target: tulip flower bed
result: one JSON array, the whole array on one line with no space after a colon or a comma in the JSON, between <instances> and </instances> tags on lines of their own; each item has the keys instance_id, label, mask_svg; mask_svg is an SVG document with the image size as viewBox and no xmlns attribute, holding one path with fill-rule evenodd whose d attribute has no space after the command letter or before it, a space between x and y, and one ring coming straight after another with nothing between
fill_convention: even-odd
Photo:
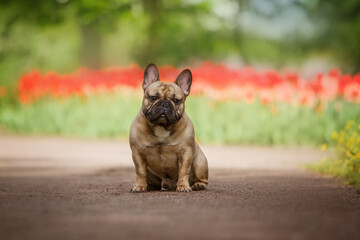
<instances>
[{"instance_id":1,"label":"tulip flower bed","mask_svg":"<svg viewBox=\"0 0 360 240\"><path fill-rule=\"evenodd\" d=\"M192 68L193 80L191 95L204 95L222 101L231 100L244 101L251 103L258 97L263 104L269 104L272 102L284 102L313 107L319 104L323 104L334 100L338 97L342 97L349 102L360 103L360 73L354 76L346 75L341 75L338 70L333 70L328 74L318 74L312 79L302 79L295 73L286 73L282 74L275 71L259 72L249 67L241 69L231 69L223 65L215 65L211 63L205 63L200 67L196 68ZM74 73L62 75L52 72L42 75L39 71L35 70L22 76L19 83L19 100L23 103L28 103L45 96L50 96L55 98L59 98L73 96L86 96L98 93L111 92L120 88L125 88L128 90L137 90L141 84L143 71L140 67L134 65L124 68L110 68L99 71L94 71L83 68ZM174 81L181 70L170 66L159 67L161 81Z\"/></svg>"},{"instance_id":2,"label":"tulip flower bed","mask_svg":"<svg viewBox=\"0 0 360 240\"><path fill-rule=\"evenodd\" d=\"M336 69L326 74L319 74L310 79L303 79L295 73L270 71L260 72L248 67L235 70L224 65L215 65L211 63L204 63L201 67L191 68L193 75L193 82L190 95L186 103L186 109L194 123L198 139L204 143L249 144L273 144L294 145L305 144L318 145L331 140L331 132L339 130L346 124L346 120L360 118L360 74L353 76L340 74ZM143 70L136 65L122 68L116 67L95 71L83 68L74 73L61 75L54 72L43 74L36 70L23 75L19 81L17 91L18 103L6 105L0 109L0 125L10 131L40 134L57 134L90 137L126 137L132 120L140 109L142 93L141 85ZM182 69L177 69L171 66L159 67L161 81L173 81Z\"/></svg>"}]
</instances>

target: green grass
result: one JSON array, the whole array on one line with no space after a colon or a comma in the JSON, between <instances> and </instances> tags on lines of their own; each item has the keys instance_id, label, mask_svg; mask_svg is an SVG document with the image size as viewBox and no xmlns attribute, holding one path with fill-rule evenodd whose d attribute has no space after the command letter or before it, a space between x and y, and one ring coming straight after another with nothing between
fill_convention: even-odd
<instances>
[{"instance_id":1,"label":"green grass","mask_svg":"<svg viewBox=\"0 0 360 240\"><path fill-rule=\"evenodd\" d=\"M360 114L360 105L341 102L335 103L342 105L342 111L336 111L333 103L328 105L326 110L317 113L311 108L282 103L271 106L266 106L257 101L252 104L233 101L221 102L213 100L203 96L190 96L186 103L186 110L194 124L197 138L203 143L232 144L288 145L308 145L317 146L331 141L331 133L342 128L348 119L353 119ZM91 138L110 138L127 137L130 125L140 108L142 102L139 98L126 96L116 93L104 95L85 97L75 97L67 99L57 99L47 98L28 105L19 104L14 100L0 101L0 126L10 132L32 134L60 135Z\"/></svg>"},{"instance_id":2,"label":"green grass","mask_svg":"<svg viewBox=\"0 0 360 240\"><path fill-rule=\"evenodd\" d=\"M126 99L118 95L114 94L105 96L94 96L90 98L80 98L76 97L69 99L44 99L29 105L24 105L18 104L7 107L0 110L0 123L7 131L18 133L58 135L92 138L110 138L127 136L131 122L140 108L140 101L135 99Z\"/></svg>"},{"instance_id":3,"label":"green grass","mask_svg":"<svg viewBox=\"0 0 360 240\"><path fill-rule=\"evenodd\" d=\"M360 106L354 104L342 103L343 107L341 111L335 111L334 104L330 104L326 110L318 113L307 107L296 107L286 103L280 103L273 107L265 106L259 102L250 105L244 102L216 102L203 97L190 98L186 109L194 123L197 137L202 141L207 143L246 144L277 145L310 145L317 146L331 141L331 133L342 128L348 119L351 119L360 114ZM277 109L276 114L271 109Z\"/></svg>"}]
</instances>

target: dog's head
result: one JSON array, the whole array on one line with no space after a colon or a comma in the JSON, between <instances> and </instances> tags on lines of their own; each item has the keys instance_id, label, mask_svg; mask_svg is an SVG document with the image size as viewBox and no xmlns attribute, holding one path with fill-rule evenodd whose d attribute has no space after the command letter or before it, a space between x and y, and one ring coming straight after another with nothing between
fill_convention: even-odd
<instances>
[{"instance_id":1,"label":"dog's head","mask_svg":"<svg viewBox=\"0 0 360 240\"><path fill-rule=\"evenodd\" d=\"M186 98L189 94L192 81L192 76L191 71L187 69L180 73L174 82L175 83L165 83L160 81L157 67L153 64L149 64L144 73L144 79L142 84L144 91L142 110L147 120L153 124L167 127L177 123L181 118L184 113L185 103Z\"/></svg>"}]
</instances>

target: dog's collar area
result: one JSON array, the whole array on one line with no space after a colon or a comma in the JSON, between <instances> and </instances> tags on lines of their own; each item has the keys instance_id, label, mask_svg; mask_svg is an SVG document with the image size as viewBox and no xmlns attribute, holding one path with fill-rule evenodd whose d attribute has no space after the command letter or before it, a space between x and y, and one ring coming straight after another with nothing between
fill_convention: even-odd
<instances>
[{"instance_id":1,"label":"dog's collar area","mask_svg":"<svg viewBox=\"0 0 360 240\"><path fill-rule=\"evenodd\" d=\"M166 138L170 136L171 132L171 131L166 129L166 128L159 126L157 126L153 128L154 135L159 138Z\"/></svg>"}]
</instances>

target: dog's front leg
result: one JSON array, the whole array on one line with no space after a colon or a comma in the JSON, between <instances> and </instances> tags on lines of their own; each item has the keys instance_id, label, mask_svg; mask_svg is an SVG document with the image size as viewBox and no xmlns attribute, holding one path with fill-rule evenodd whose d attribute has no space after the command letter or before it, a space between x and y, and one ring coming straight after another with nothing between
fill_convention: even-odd
<instances>
[{"instance_id":1,"label":"dog's front leg","mask_svg":"<svg viewBox=\"0 0 360 240\"><path fill-rule=\"evenodd\" d=\"M132 156L135 167L136 173L136 185L131 190L131 192L143 192L147 191L147 167L146 162L143 156L134 148L133 150L132 148Z\"/></svg>"},{"instance_id":2,"label":"dog's front leg","mask_svg":"<svg viewBox=\"0 0 360 240\"><path fill-rule=\"evenodd\" d=\"M191 188L189 184L189 178L193 156L192 150L190 149L185 151L185 152L178 156L178 174L177 191L180 192L191 192Z\"/></svg>"}]
</instances>

